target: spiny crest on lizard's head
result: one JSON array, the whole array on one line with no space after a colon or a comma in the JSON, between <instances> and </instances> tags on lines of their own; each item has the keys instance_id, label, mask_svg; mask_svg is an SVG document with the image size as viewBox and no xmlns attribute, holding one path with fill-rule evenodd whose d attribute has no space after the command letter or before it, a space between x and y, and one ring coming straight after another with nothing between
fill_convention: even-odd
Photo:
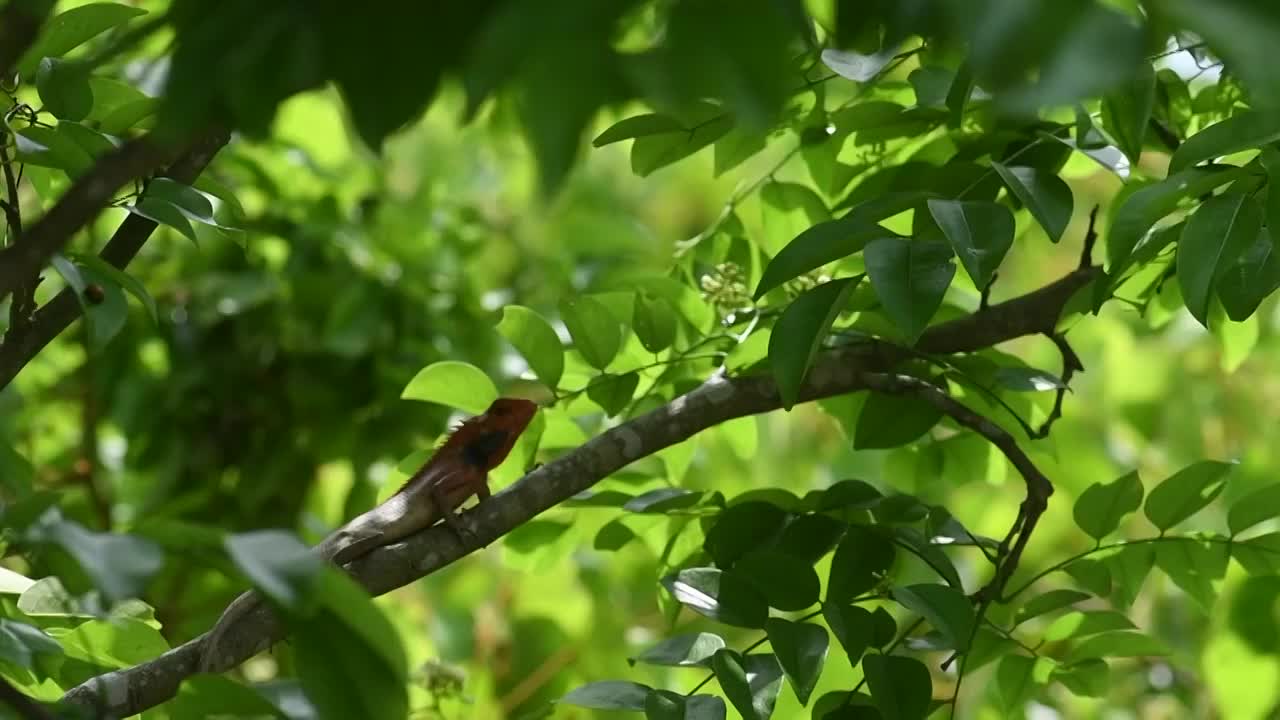
<instances>
[{"instance_id":1,"label":"spiny crest on lizard's head","mask_svg":"<svg viewBox=\"0 0 1280 720\"><path fill-rule=\"evenodd\" d=\"M538 405L530 400L515 398L497 398L483 414L471 417L460 424L450 433L438 452L457 450L467 463L487 471L499 466L509 453L518 438L536 413Z\"/></svg>"}]
</instances>

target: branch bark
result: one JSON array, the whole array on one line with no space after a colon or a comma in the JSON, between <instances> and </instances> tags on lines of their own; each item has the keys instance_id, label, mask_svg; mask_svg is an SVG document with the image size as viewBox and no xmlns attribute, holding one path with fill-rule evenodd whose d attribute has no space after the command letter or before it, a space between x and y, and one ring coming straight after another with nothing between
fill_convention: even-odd
<instances>
[{"instance_id":1,"label":"branch bark","mask_svg":"<svg viewBox=\"0 0 1280 720\"><path fill-rule=\"evenodd\" d=\"M718 376L664 406L611 429L541 467L464 515L475 537L465 545L446 528L436 525L399 543L377 549L347 566L347 570L375 596L415 581L471 553L636 460L683 441L704 430L732 419L781 409L781 399L775 382L768 376L755 375L733 378ZM1052 331L1067 300L1101 274L1098 268L1081 268L1037 291L927 330L916 350L941 355L975 351L1019 337ZM202 635L147 662L93 678L67 692L63 702L94 708L113 716L129 716L173 698L183 680L197 672L207 635ZM825 353L812 368L799 397L804 402L869 389L867 373L885 372L909 356L906 351L886 343L868 342ZM248 614L219 640L223 656L211 659L210 666L222 671L234 667L284 636L284 626L264 604Z\"/></svg>"},{"instance_id":2,"label":"branch bark","mask_svg":"<svg viewBox=\"0 0 1280 720\"><path fill-rule=\"evenodd\" d=\"M31 359L81 315L82 309L73 291L68 289L61 292L34 313L29 323L19 332L11 333L0 346L0 389L4 388ZM124 269L140 250L157 226L155 222L136 214L130 214L120 225L99 254L102 259L119 269ZM230 134L224 131L214 131L192 142L162 175L189 184L201 174L219 150L229 142ZM26 238L28 245L34 237L34 226ZM59 207L75 189L74 186L59 203ZM0 253L0 263L6 262Z\"/></svg>"}]
</instances>

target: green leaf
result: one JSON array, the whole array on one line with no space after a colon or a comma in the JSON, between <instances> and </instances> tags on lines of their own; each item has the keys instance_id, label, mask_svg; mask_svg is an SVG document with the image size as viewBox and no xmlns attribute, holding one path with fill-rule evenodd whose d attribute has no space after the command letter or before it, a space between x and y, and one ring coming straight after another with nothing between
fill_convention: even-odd
<instances>
[{"instance_id":1,"label":"green leaf","mask_svg":"<svg viewBox=\"0 0 1280 720\"><path fill-rule=\"evenodd\" d=\"M1201 130L1186 140L1174 153L1170 161L1168 173L1174 174L1204 161L1267 145L1280 139L1280 115L1255 111L1242 111Z\"/></svg>"},{"instance_id":2,"label":"green leaf","mask_svg":"<svg viewBox=\"0 0 1280 720\"><path fill-rule=\"evenodd\" d=\"M555 702L593 709L644 711L647 696L653 690L649 686L632 682L611 680L594 682L577 688Z\"/></svg>"},{"instance_id":3,"label":"green leaf","mask_svg":"<svg viewBox=\"0 0 1280 720\"><path fill-rule=\"evenodd\" d=\"M108 279L134 296L143 306L147 311L153 323L159 324L157 305L154 299L148 292L143 284L134 277L110 264L96 255L76 253L71 256L77 263L83 265L96 274Z\"/></svg>"},{"instance_id":4,"label":"green leaf","mask_svg":"<svg viewBox=\"0 0 1280 720\"><path fill-rule=\"evenodd\" d=\"M1089 594L1069 589L1057 589L1045 593L1034 598L1019 608L1016 614L1014 624L1015 626L1033 618L1067 607L1091 598Z\"/></svg>"},{"instance_id":5,"label":"green leaf","mask_svg":"<svg viewBox=\"0 0 1280 720\"><path fill-rule=\"evenodd\" d=\"M63 647L55 640L38 627L8 619L0 618L0 659L28 669L32 668L35 657L39 655L60 656L64 654Z\"/></svg>"},{"instance_id":6,"label":"green leaf","mask_svg":"<svg viewBox=\"0 0 1280 720\"><path fill-rule=\"evenodd\" d=\"M1099 561L1088 558L1082 558L1069 563L1063 570L1074 579L1082 587L1094 595L1101 597L1106 597L1111 593L1112 583L1110 572L1105 564Z\"/></svg>"},{"instance_id":7,"label":"green leaf","mask_svg":"<svg viewBox=\"0 0 1280 720\"><path fill-rule=\"evenodd\" d=\"M936 406L916 396L893 395L871 391L858 417L853 444L855 450L892 448L907 444L922 436L937 424L943 414Z\"/></svg>"},{"instance_id":8,"label":"green leaf","mask_svg":"<svg viewBox=\"0 0 1280 720\"><path fill-rule=\"evenodd\" d=\"M712 657L711 664L723 691L745 720L766 720L771 717L781 685L783 674L776 657L770 654L754 654L744 657L729 649L721 649Z\"/></svg>"},{"instance_id":9,"label":"green leaf","mask_svg":"<svg viewBox=\"0 0 1280 720\"><path fill-rule=\"evenodd\" d=\"M1180 236L1177 252L1177 277L1187 309L1194 317L1207 327L1210 301L1216 283L1257 239L1262 226L1262 213L1252 197L1234 192L1208 198L1188 221Z\"/></svg>"},{"instance_id":10,"label":"green leaf","mask_svg":"<svg viewBox=\"0 0 1280 720\"><path fill-rule=\"evenodd\" d=\"M1072 611L1059 617L1044 630L1044 640L1053 643L1072 638L1078 638L1109 631L1136 629L1134 623L1123 614L1108 610L1099 611Z\"/></svg>"},{"instance_id":11,"label":"green leaf","mask_svg":"<svg viewBox=\"0 0 1280 720\"><path fill-rule=\"evenodd\" d=\"M67 658L112 668L125 668L151 660L170 649L168 644L157 628L140 618L114 615L108 619L93 620L78 625L73 632L57 637Z\"/></svg>"},{"instance_id":12,"label":"green leaf","mask_svg":"<svg viewBox=\"0 0 1280 720\"><path fill-rule=\"evenodd\" d=\"M1263 227L1254 240L1241 254L1239 258L1225 269L1215 283L1219 298L1229 318L1237 323L1251 317L1262 302L1280 287L1280 255L1277 251L1275 238L1268 227ZM1280 192L1270 192L1271 196L1280 199Z\"/></svg>"},{"instance_id":13,"label":"green leaf","mask_svg":"<svg viewBox=\"0 0 1280 720\"><path fill-rule=\"evenodd\" d=\"M276 602L287 608L299 608L314 589L322 563L318 557L290 533L274 530L264 530L231 535L225 539L225 547L231 559L259 590Z\"/></svg>"},{"instance_id":14,"label":"green leaf","mask_svg":"<svg viewBox=\"0 0 1280 720\"><path fill-rule=\"evenodd\" d=\"M832 324L846 303L849 294L861 278L847 278L829 281L808 290L795 299L786 309L775 325L769 339L769 357L773 374L777 381L784 408L789 410L799 399L804 379Z\"/></svg>"},{"instance_id":15,"label":"green leaf","mask_svg":"<svg viewBox=\"0 0 1280 720\"><path fill-rule=\"evenodd\" d=\"M587 394L590 399L604 410L607 416L611 418L623 411L630 403L639 384L639 375L635 372L630 372L622 375L612 375L605 373L593 379L587 389Z\"/></svg>"},{"instance_id":16,"label":"green leaf","mask_svg":"<svg viewBox=\"0 0 1280 720\"><path fill-rule=\"evenodd\" d=\"M864 251L867 273L885 312L912 345L918 339L939 307L955 273L951 247L946 242L921 240L907 241L889 238L882 238L870 242Z\"/></svg>"},{"instance_id":17,"label":"green leaf","mask_svg":"<svg viewBox=\"0 0 1280 720\"><path fill-rule=\"evenodd\" d=\"M938 544L934 543L916 528L900 526L893 528L893 534L899 541L899 545L904 544L939 576L955 589L962 589L963 585L954 564ZM876 509L877 520L882 523L894 521L881 516L885 505ZM897 522L910 522L905 517Z\"/></svg>"},{"instance_id":18,"label":"green leaf","mask_svg":"<svg viewBox=\"0 0 1280 720\"><path fill-rule=\"evenodd\" d=\"M1007 207L991 202L963 202L951 200L929 200L927 207L977 288L984 289L989 285L1007 252L1012 247L1015 231L1015 220Z\"/></svg>"},{"instance_id":19,"label":"green leaf","mask_svg":"<svg viewBox=\"0 0 1280 720\"><path fill-rule=\"evenodd\" d=\"M800 561L813 564L830 552L836 546L846 529L846 524L827 515L813 514L796 518L786 526L776 545L778 550Z\"/></svg>"},{"instance_id":20,"label":"green leaf","mask_svg":"<svg viewBox=\"0 0 1280 720\"><path fill-rule=\"evenodd\" d=\"M1157 565L1186 593L1194 599L1206 613L1212 612L1217 596L1215 583L1224 577L1229 563L1230 549L1225 542L1212 542L1195 538L1182 538L1157 544L1155 548Z\"/></svg>"},{"instance_id":21,"label":"green leaf","mask_svg":"<svg viewBox=\"0 0 1280 720\"><path fill-rule=\"evenodd\" d=\"M1066 389L1067 387L1058 376L1035 368L1025 367L1000 367L991 378L1000 386L1019 392L1039 392Z\"/></svg>"},{"instance_id":22,"label":"green leaf","mask_svg":"<svg viewBox=\"0 0 1280 720\"><path fill-rule=\"evenodd\" d=\"M163 177L159 177L152 180L147 187L147 197L165 201L182 211L187 218L204 224L217 225L213 217L214 208L211 201L201 192L185 184Z\"/></svg>"},{"instance_id":23,"label":"green leaf","mask_svg":"<svg viewBox=\"0 0 1280 720\"><path fill-rule=\"evenodd\" d=\"M574 347L588 364L598 369L602 370L613 360L621 346L621 334L618 321L603 303L589 296L579 296L562 301L559 308L562 319L574 342Z\"/></svg>"},{"instance_id":24,"label":"green leaf","mask_svg":"<svg viewBox=\"0 0 1280 720\"><path fill-rule=\"evenodd\" d=\"M995 676L996 687L1001 701L1001 706L1007 714L1017 714L1037 689L1038 683L1032 678L1036 660L1027 656L1016 654L1009 654L1000 659Z\"/></svg>"},{"instance_id":25,"label":"green leaf","mask_svg":"<svg viewBox=\"0 0 1280 720\"><path fill-rule=\"evenodd\" d=\"M672 510L677 510L694 506L701 498L704 493L675 487L665 487L646 492L627 501L624 505L624 510L634 513L664 514Z\"/></svg>"},{"instance_id":26,"label":"green leaf","mask_svg":"<svg viewBox=\"0 0 1280 720\"><path fill-rule=\"evenodd\" d=\"M614 519L602 526L593 540L593 548L603 552L614 552L625 546L637 537L634 531L618 519Z\"/></svg>"},{"instance_id":27,"label":"green leaf","mask_svg":"<svg viewBox=\"0 0 1280 720\"><path fill-rule=\"evenodd\" d=\"M419 371L404 389L401 396L404 399L432 402L459 409L474 415L483 413L498 396L497 388L485 373L473 365L458 361L441 361L430 365Z\"/></svg>"},{"instance_id":28,"label":"green leaf","mask_svg":"<svg viewBox=\"0 0 1280 720\"><path fill-rule=\"evenodd\" d=\"M295 654L296 671L301 686L321 717L373 717L406 718L409 710L408 690L403 673L392 672L382 656L366 637L367 628L358 629L337 620L332 612L324 612L314 620L296 624L291 636Z\"/></svg>"},{"instance_id":29,"label":"green leaf","mask_svg":"<svg viewBox=\"0 0 1280 720\"><path fill-rule=\"evenodd\" d=\"M1055 681L1060 682L1074 694L1085 697L1104 697L1109 689L1109 667L1105 661L1095 658L1058 666L1050 678Z\"/></svg>"},{"instance_id":30,"label":"green leaf","mask_svg":"<svg viewBox=\"0 0 1280 720\"><path fill-rule=\"evenodd\" d=\"M720 568L730 567L748 552L769 542L786 524L788 514L774 504L758 501L750 501L733 504L715 516L714 523L706 533L703 547Z\"/></svg>"},{"instance_id":31,"label":"green leaf","mask_svg":"<svg viewBox=\"0 0 1280 720\"><path fill-rule=\"evenodd\" d=\"M1095 483L1085 490L1078 498L1073 509L1073 514L1076 524L1087 534L1098 542L1118 528L1121 520L1125 515L1135 511L1141 506L1143 495L1143 487L1137 472L1133 471L1109 484Z\"/></svg>"},{"instance_id":32,"label":"green leaf","mask_svg":"<svg viewBox=\"0 0 1280 720\"><path fill-rule=\"evenodd\" d=\"M827 602L844 605L878 585L892 566L896 556L896 546L882 532L868 527L855 525L850 527L833 556L827 590Z\"/></svg>"},{"instance_id":33,"label":"green leaf","mask_svg":"<svg viewBox=\"0 0 1280 720\"><path fill-rule=\"evenodd\" d=\"M681 667L690 666L707 666L712 655L725 646L725 641L719 636L712 633L700 632L672 637L647 650L630 661L653 665Z\"/></svg>"},{"instance_id":34,"label":"green leaf","mask_svg":"<svg viewBox=\"0 0 1280 720\"><path fill-rule=\"evenodd\" d=\"M641 177L646 177L657 170L684 159L722 138L734 128L734 119L714 106L704 112L710 116L704 121L699 121L671 132L647 134L636 137L631 147L630 160L632 172Z\"/></svg>"},{"instance_id":35,"label":"green leaf","mask_svg":"<svg viewBox=\"0 0 1280 720\"><path fill-rule=\"evenodd\" d=\"M94 2L69 9L55 16L44 25L36 41L23 55L17 66L18 72L26 78L34 73L43 57L59 57L100 34L126 22L135 17L147 14L146 10L119 3Z\"/></svg>"},{"instance_id":36,"label":"green leaf","mask_svg":"<svg viewBox=\"0 0 1280 720\"><path fill-rule=\"evenodd\" d=\"M88 81L88 69L81 63L63 61L56 58L46 57L40 61L35 80L40 98L46 110L61 120L78 121L88 116L93 107L94 97Z\"/></svg>"},{"instance_id":37,"label":"green leaf","mask_svg":"<svg viewBox=\"0 0 1280 720\"><path fill-rule=\"evenodd\" d=\"M167 200L147 195L134 204L125 208L130 212L141 216L158 224L167 226L172 228L194 243L198 243L198 239L188 217L176 206Z\"/></svg>"},{"instance_id":38,"label":"green leaf","mask_svg":"<svg viewBox=\"0 0 1280 720\"><path fill-rule=\"evenodd\" d=\"M871 612L855 605L845 605L828 602L823 604L823 616L835 636L845 651L851 667L856 667L866 650L872 645L875 628L875 619Z\"/></svg>"},{"instance_id":39,"label":"green leaf","mask_svg":"<svg viewBox=\"0 0 1280 720\"><path fill-rule=\"evenodd\" d=\"M768 608L763 598L745 581L715 568L687 568L662 579L662 583L677 601L698 613L722 623L739 627L762 628L768 617Z\"/></svg>"},{"instance_id":40,"label":"green leaf","mask_svg":"<svg viewBox=\"0 0 1280 720\"><path fill-rule=\"evenodd\" d=\"M1121 200L1119 206L1112 209L1110 225L1107 236L1108 273L1116 279L1129 265L1134 248L1156 222L1172 212L1182 200L1202 195L1225 183L1233 181L1243 174L1243 170L1236 168L1211 167L1207 168L1192 168L1140 189Z\"/></svg>"},{"instance_id":41,"label":"green leaf","mask_svg":"<svg viewBox=\"0 0 1280 720\"><path fill-rule=\"evenodd\" d=\"M993 160L991 166L1000 176L1009 190L1030 212L1053 243L1060 241L1072 217L1074 205L1072 190L1057 174L1034 167L1007 166Z\"/></svg>"},{"instance_id":42,"label":"green leaf","mask_svg":"<svg viewBox=\"0 0 1280 720\"><path fill-rule=\"evenodd\" d=\"M1250 575L1264 575L1280 573L1280 532L1273 532L1244 540L1233 540L1231 547L1231 555Z\"/></svg>"},{"instance_id":43,"label":"green leaf","mask_svg":"<svg viewBox=\"0 0 1280 720\"><path fill-rule=\"evenodd\" d=\"M287 718L264 694L254 688L237 682L228 677L208 674L198 674L183 681L172 704L171 711L173 717L224 717Z\"/></svg>"},{"instance_id":44,"label":"green leaf","mask_svg":"<svg viewBox=\"0 0 1280 720\"><path fill-rule=\"evenodd\" d=\"M847 79L857 82L865 82L877 76L881 70L893 60L894 52L888 51L868 55L855 52L829 48L823 50L820 57L823 63L834 72Z\"/></svg>"},{"instance_id":45,"label":"green leaf","mask_svg":"<svg viewBox=\"0 0 1280 720\"><path fill-rule=\"evenodd\" d=\"M1145 515L1162 533L1178 523L1188 518L1209 504L1224 488L1227 474L1234 468L1234 464L1214 461L1201 461L1182 469L1152 489L1144 506Z\"/></svg>"},{"instance_id":46,"label":"green leaf","mask_svg":"<svg viewBox=\"0 0 1280 720\"><path fill-rule=\"evenodd\" d=\"M817 602L820 591L820 580L812 566L798 563L791 556L771 550L756 550L741 557L732 570L733 574L744 579L755 588L770 606L785 611L799 611L807 609Z\"/></svg>"},{"instance_id":47,"label":"green leaf","mask_svg":"<svg viewBox=\"0 0 1280 720\"><path fill-rule=\"evenodd\" d=\"M863 658L863 667L868 686L876 706L885 720L919 720L926 717L932 696L932 684L928 668L917 659L901 656L872 654Z\"/></svg>"},{"instance_id":48,"label":"green leaf","mask_svg":"<svg viewBox=\"0 0 1280 720\"><path fill-rule=\"evenodd\" d=\"M1155 550L1150 544L1129 544L1104 560L1103 564L1108 570L1109 577L1113 579L1111 597L1115 605L1123 610L1130 607L1138 595L1155 562Z\"/></svg>"},{"instance_id":49,"label":"green leaf","mask_svg":"<svg viewBox=\"0 0 1280 720\"><path fill-rule=\"evenodd\" d=\"M1155 74L1150 64L1146 62L1139 64L1136 75L1129 85L1105 96L1102 103L1102 123L1120 148L1133 164L1137 164L1141 154L1147 127L1154 106L1155 94Z\"/></svg>"},{"instance_id":50,"label":"green leaf","mask_svg":"<svg viewBox=\"0 0 1280 720\"><path fill-rule=\"evenodd\" d=\"M799 276L835 261L862 251L869 241L890 234L883 228L874 224L845 218L818 223L808 228L794 238L768 263L752 298L757 300L769 291Z\"/></svg>"},{"instance_id":51,"label":"green leaf","mask_svg":"<svg viewBox=\"0 0 1280 720\"><path fill-rule=\"evenodd\" d=\"M1280 516L1280 484L1269 484L1241 497L1234 502L1228 512L1228 527L1232 537L1262 522Z\"/></svg>"},{"instance_id":52,"label":"green leaf","mask_svg":"<svg viewBox=\"0 0 1280 720\"><path fill-rule=\"evenodd\" d=\"M961 591L949 586L937 584L919 584L905 587L895 587L892 592L893 599L908 609L927 619L930 624L944 636L950 648L962 653L967 651L974 622L973 606Z\"/></svg>"},{"instance_id":53,"label":"green leaf","mask_svg":"<svg viewBox=\"0 0 1280 720\"><path fill-rule=\"evenodd\" d=\"M14 135L16 150L16 159L23 163L62 170L71 178L77 177L92 167L94 159L60 127L54 128L31 126L18 131Z\"/></svg>"},{"instance_id":54,"label":"green leaf","mask_svg":"<svg viewBox=\"0 0 1280 720\"><path fill-rule=\"evenodd\" d=\"M654 135L681 133L686 130L677 119L661 114L642 114L621 120L600 133L592 142L593 146L598 148L614 143L630 139Z\"/></svg>"},{"instance_id":55,"label":"green leaf","mask_svg":"<svg viewBox=\"0 0 1280 720\"><path fill-rule=\"evenodd\" d=\"M534 310L520 305L509 305L504 308L497 329L521 354L540 381L549 388L555 390L563 373L564 365L563 347L557 334L548 322Z\"/></svg>"},{"instance_id":56,"label":"green leaf","mask_svg":"<svg viewBox=\"0 0 1280 720\"><path fill-rule=\"evenodd\" d=\"M93 532L74 522L64 519L58 509L50 509L28 531L34 541L57 544L76 560L84 571L109 600L116 601L138 596L149 579L162 568L164 557L162 550L153 543L131 535Z\"/></svg>"},{"instance_id":57,"label":"green leaf","mask_svg":"<svg viewBox=\"0 0 1280 720\"><path fill-rule=\"evenodd\" d=\"M553 520L535 519L521 525L505 536L503 540L504 545L513 551L522 554L529 554L556 541L568 531L570 524L561 521Z\"/></svg>"},{"instance_id":58,"label":"green leaf","mask_svg":"<svg viewBox=\"0 0 1280 720\"><path fill-rule=\"evenodd\" d=\"M677 327L677 312L670 302L661 296L655 296L639 291L635 294L632 326L640 342L649 352L657 353L670 347L676 339Z\"/></svg>"},{"instance_id":59,"label":"green leaf","mask_svg":"<svg viewBox=\"0 0 1280 720\"><path fill-rule=\"evenodd\" d=\"M806 705L821 675L829 644L829 637L826 628L811 623L793 622L779 618L771 618L766 625L767 636L778 661L801 705Z\"/></svg>"},{"instance_id":60,"label":"green leaf","mask_svg":"<svg viewBox=\"0 0 1280 720\"><path fill-rule=\"evenodd\" d=\"M1073 649L1070 655L1071 661L1076 662L1092 658L1122 658L1160 656L1165 656L1169 654L1167 647L1160 641L1140 632L1130 631L1117 631L1094 635Z\"/></svg>"},{"instance_id":61,"label":"green leaf","mask_svg":"<svg viewBox=\"0 0 1280 720\"><path fill-rule=\"evenodd\" d=\"M1271 654L1280 643L1280 627L1276 611L1277 603L1280 599L1280 577L1273 575L1247 577L1233 593L1228 623L1235 634L1257 653Z\"/></svg>"}]
</instances>

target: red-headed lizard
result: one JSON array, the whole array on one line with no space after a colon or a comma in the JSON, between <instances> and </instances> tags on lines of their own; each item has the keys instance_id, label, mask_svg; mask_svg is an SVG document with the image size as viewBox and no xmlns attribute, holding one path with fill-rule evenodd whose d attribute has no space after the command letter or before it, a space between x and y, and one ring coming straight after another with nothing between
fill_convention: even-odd
<instances>
[{"instance_id":1,"label":"red-headed lizard","mask_svg":"<svg viewBox=\"0 0 1280 720\"><path fill-rule=\"evenodd\" d=\"M340 567L380 547L399 541L442 520L461 536L468 531L458 522L455 510L474 494L481 502L489 497L488 472L503 462L537 411L536 403L525 399L499 398L482 414L468 419L458 426L425 464L390 498L336 530L312 550L321 558ZM200 665L204 672L216 667L217 649L221 640L234 624L263 600L251 590L241 595L226 609L204 642Z\"/></svg>"}]
</instances>

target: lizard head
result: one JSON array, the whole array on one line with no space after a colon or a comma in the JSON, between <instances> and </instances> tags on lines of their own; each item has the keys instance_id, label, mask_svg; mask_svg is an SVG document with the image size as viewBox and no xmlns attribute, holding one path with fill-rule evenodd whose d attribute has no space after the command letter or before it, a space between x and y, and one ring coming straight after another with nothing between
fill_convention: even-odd
<instances>
[{"instance_id":1,"label":"lizard head","mask_svg":"<svg viewBox=\"0 0 1280 720\"><path fill-rule=\"evenodd\" d=\"M457 447L467 462L486 471L491 470L503 462L518 438L532 419L538 408L537 404L528 400L516 398L497 398L484 413L467 420L450 436L448 444Z\"/></svg>"}]
</instances>

